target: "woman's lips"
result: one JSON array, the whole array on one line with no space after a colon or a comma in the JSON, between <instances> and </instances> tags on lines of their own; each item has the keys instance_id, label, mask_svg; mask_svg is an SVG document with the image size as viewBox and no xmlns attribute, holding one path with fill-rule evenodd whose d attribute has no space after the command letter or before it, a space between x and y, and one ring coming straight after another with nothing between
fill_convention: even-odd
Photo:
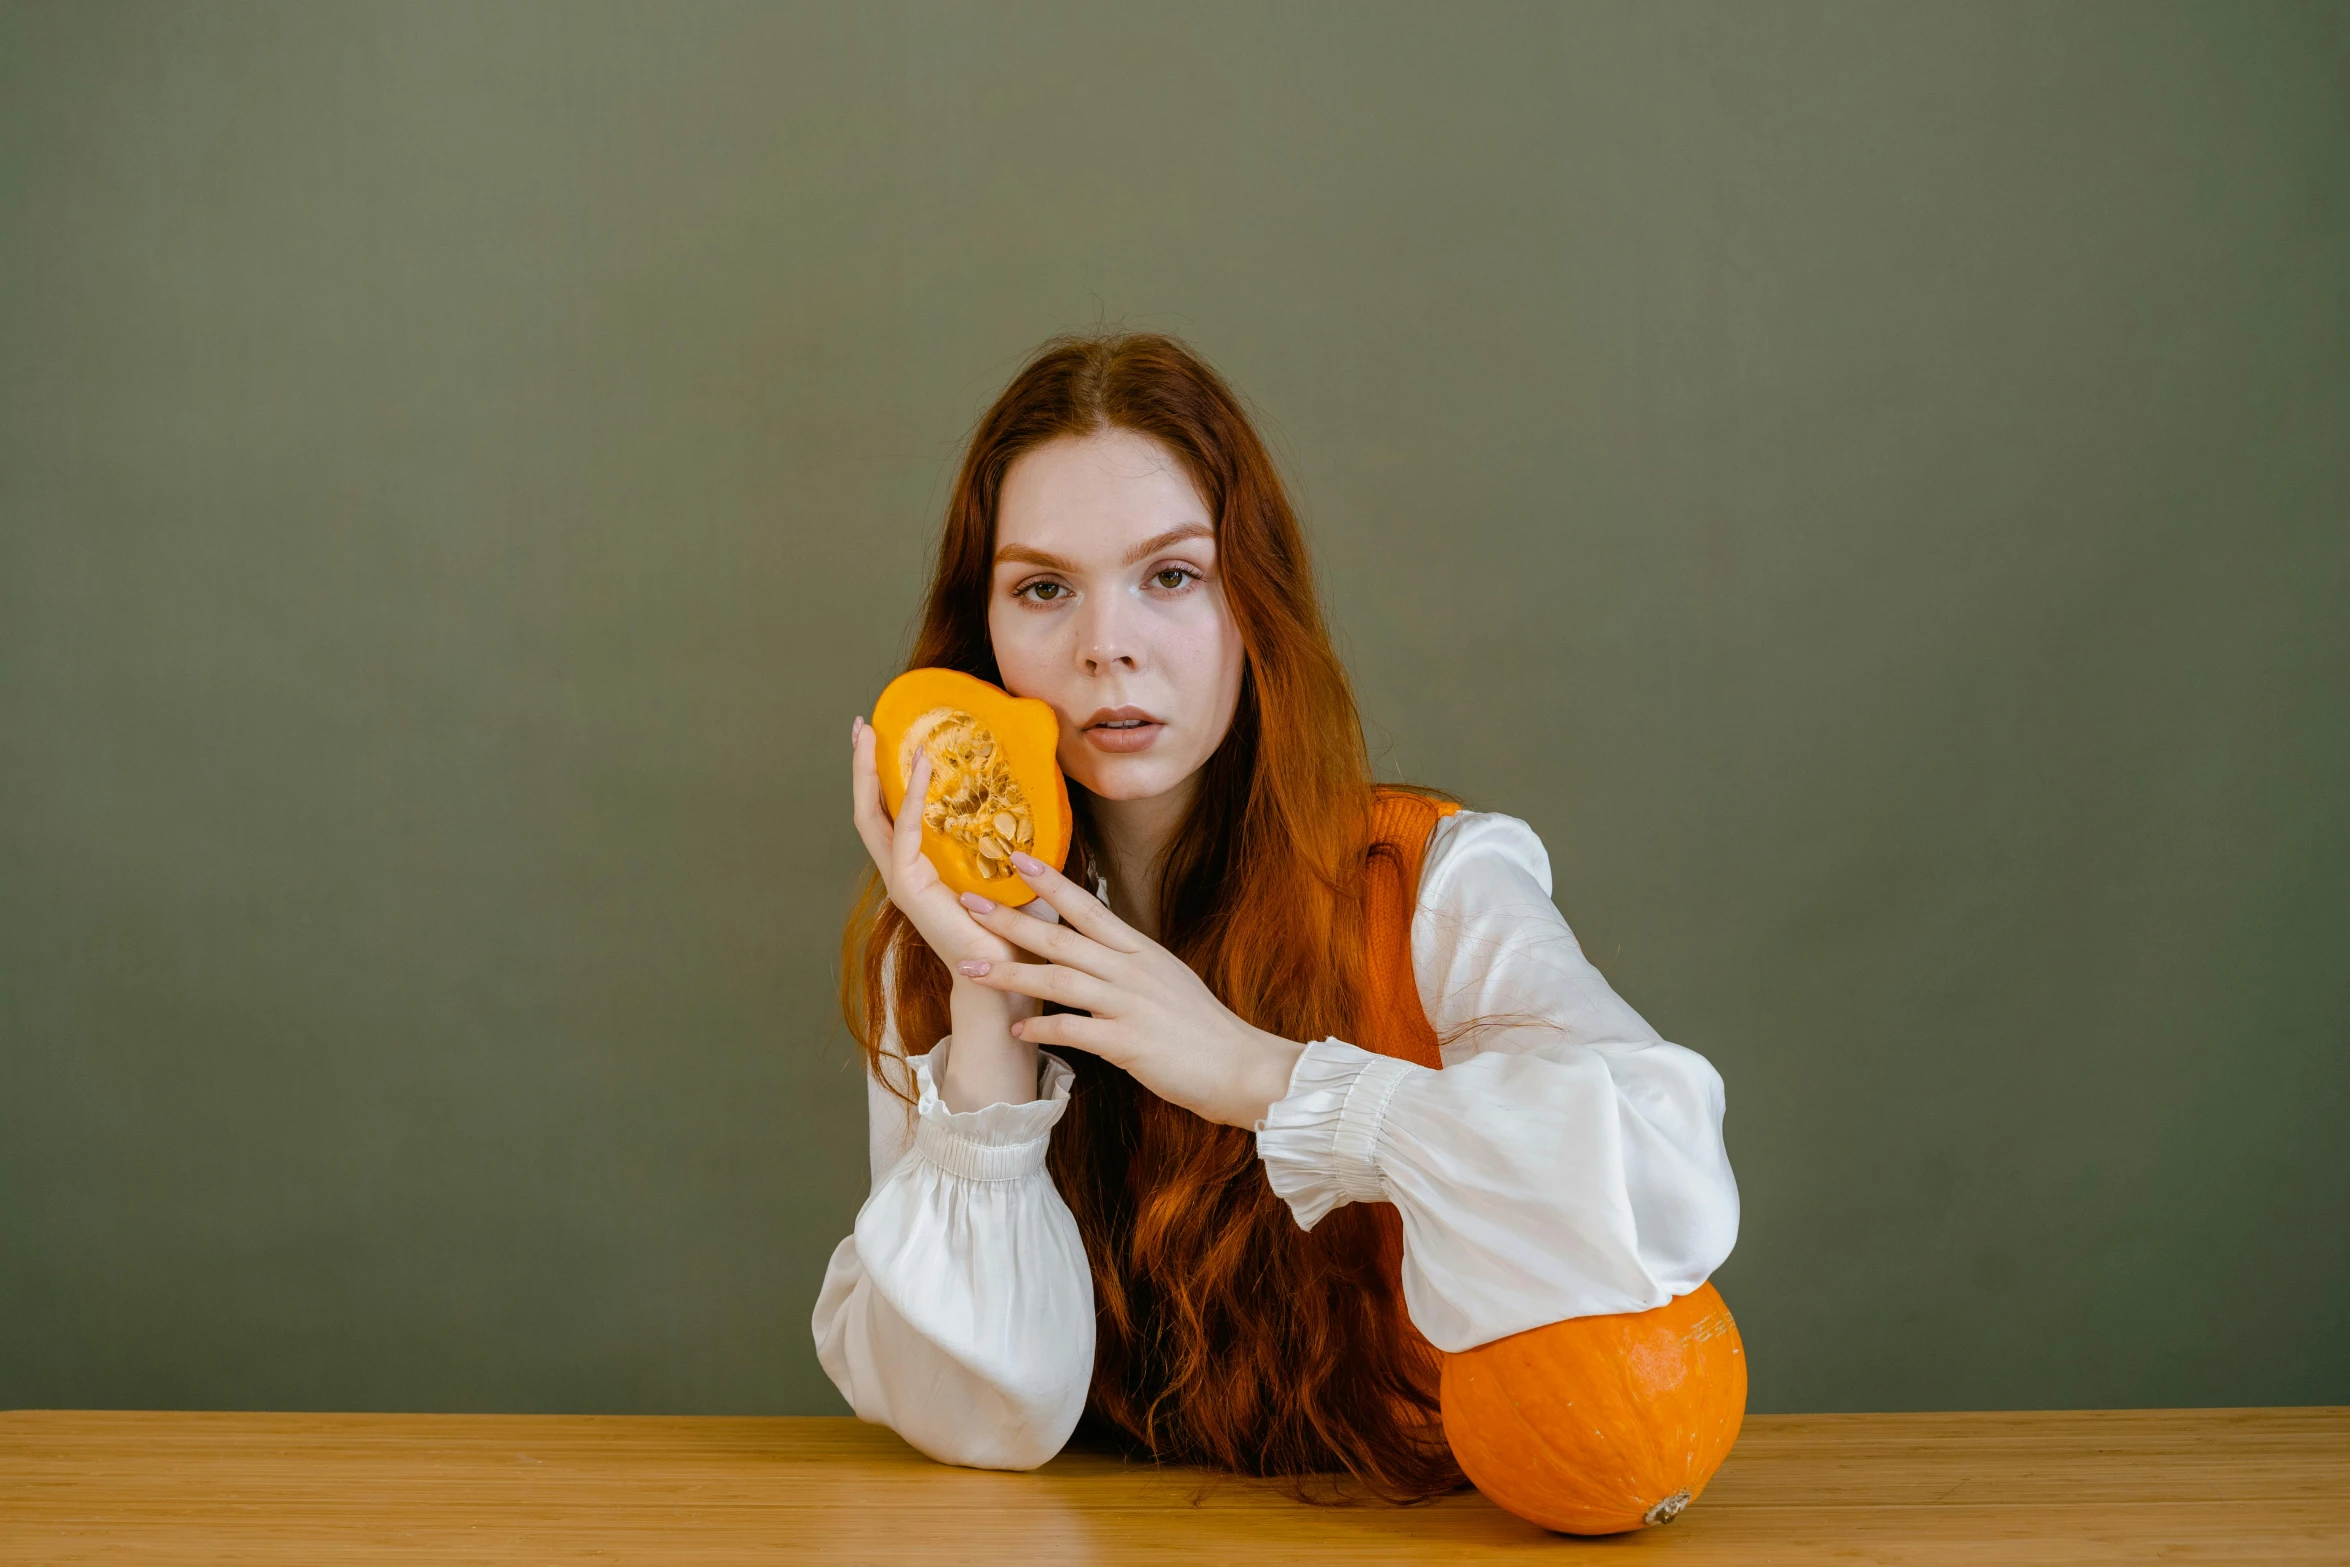
<instances>
[{"instance_id":1,"label":"woman's lips","mask_svg":"<svg viewBox=\"0 0 2350 1567\"><path fill-rule=\"evenodd\" d=\"M1099 750L1115 753L1139 752L1150 746L1166 726L1159 721L1119 719L1091 725L1082 731L1089 743Z\"/></svg>"}]
</instances>

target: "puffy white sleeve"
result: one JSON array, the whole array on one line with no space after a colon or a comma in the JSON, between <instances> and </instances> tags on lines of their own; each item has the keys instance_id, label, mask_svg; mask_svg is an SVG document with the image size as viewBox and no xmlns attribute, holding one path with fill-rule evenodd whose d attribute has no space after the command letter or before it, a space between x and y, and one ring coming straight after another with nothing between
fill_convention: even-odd
<instances>
[{"instance_id":1,"label":"puffy white sleeve","mask_svg":"<svg viewBox=\"0 0 2350 1567\"><path fill-rule=\"evenodd\" d=\"M1698 1287L1728 1255L1736 1238L1740 1202L1723 1141L1722 1078L1700 1054L1662 1039L1592 967L1552 900L1549 858L1530 826L1505 814L1461 811L1440 820L1425 857L1412 926L1413 968L1422 1004L1440 1039L1483 1017L1443 1046L1442 1071L1372 1053L1335 1038L1310 1043L1297 1062L1286 1093L1254 1127L1270 1183L1308 1230L1336 1204L1370 1199L1394 1202L1404 1229L1403 1292L1413 1322L1435 1347L1456 1352L1556 1320L1649 1309Z\"/></svg>"},{"instance_id":2,"label":"puffy white sleeve","mask_svg":"<svg viewBox=\"0 0 2350 1567\"><path fill-rule=\"evenodd\" d=\"M1065 1110L1074 1073L1062 1058L1041 1049L1038 1098L951 1113L937 1095L952 1036L920 1056L903 1056L892 1032L884 1037L884 1066L920 1094L910 1130L904 1102L867 1073L872 1186L852 1229L831 1255L811 1323L822 1368L861 1419L890 1427L918 1450L941 1462L984 1468L1030 1470L1054 1457L1082 1414L1092 1372L1096 1336L1092 1280L1078 1227L1044 1167L1050 1131Z\"/></svg>"}]
</instances>

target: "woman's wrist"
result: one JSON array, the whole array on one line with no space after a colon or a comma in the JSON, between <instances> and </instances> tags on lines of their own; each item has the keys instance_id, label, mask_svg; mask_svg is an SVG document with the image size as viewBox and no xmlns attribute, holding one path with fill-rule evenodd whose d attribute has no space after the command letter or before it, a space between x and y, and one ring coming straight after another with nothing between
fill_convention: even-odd
<instances>
[{"instance_id":1,"label":"woman's wrist","mask_svg":"<svg viewBox=\"0 0 2350 1567\"><path fill-rule=\"evenodd\" d=\"M1256 1083L1247 1100L1248 1118L1235 1124L1249 1129L1268 1115L1273 1104L1286 1097L1298 1062L1306 1049L1306 1045L1258 1030L1260 1041L1264 1046Z\"/></svg>"},{"instance_id":2,"label":"woman's wrist","mask_svg":"<svg viewBox=\"0 0 2350 1567\"><path fill-rule=\"evenodd\" d=\"M950 1024L953 1043L939 1087L940 1098L950 1112L961 1113L997 1103L1028 1103L1037 1097L1038 1068L1037 1047L1010 1034L1009 1025L1015 1018L1033 1015L1038 1005L1030 998L1010 995L956 978L950 993Z\"/></svg>"}]
</instances>

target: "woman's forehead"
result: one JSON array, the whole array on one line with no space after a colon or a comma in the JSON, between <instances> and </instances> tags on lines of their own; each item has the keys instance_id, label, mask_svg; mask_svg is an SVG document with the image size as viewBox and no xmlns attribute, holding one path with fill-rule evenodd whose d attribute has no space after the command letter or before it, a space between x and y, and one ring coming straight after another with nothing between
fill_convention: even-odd
<instances>
[{"instance_id":1,"label":"woman's forehead","mask_svg":"<svg viewBox=\"0 0 2350 1567\"><path fill-rule=\"evenodd\" d=\"M1129 552L1171 533L1188 534L1187 549L1212 549L1212 515L1178 456L1162 442L1130 430L1113 430L1052 441L1022 454L1007 472L998 504L996 554L1042 552L1079 565L1124 566Z\"/></svg>"}]
</instances>

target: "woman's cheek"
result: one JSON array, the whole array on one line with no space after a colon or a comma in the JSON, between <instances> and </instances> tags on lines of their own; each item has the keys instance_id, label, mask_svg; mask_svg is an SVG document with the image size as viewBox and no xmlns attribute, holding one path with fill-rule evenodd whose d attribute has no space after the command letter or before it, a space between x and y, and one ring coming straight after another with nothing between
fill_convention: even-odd
<instances>
[{"instance_id":1,"label":"woman's cheek","mask_svg":"<svg viewBox=\"0 0 2350 1567\"><path fill-rule=\"evenodd\" d=\"M1187 698L1196 698L1212 690L1223 659L1227 618L1218 613L1218 607L1202 593L1180 604L1166 606L1153 624L1153 654L1167 677Z\"/></svg>"},{"instance_id":2,"label":"woman's cheek","mask_svg":"<svg viewBox=\"0 0 2350 1567\"><path fill-rule=\"evenodd\" d=\"M1162 667L1179 692L1186 713L1203 716L1222 705L1225 698L1237 692L1239 668L1242 658L1237 627L1220 599L1201 593L1175 608L1163 624L1159 652Z\"/></svg>"},{"instance_id":3,"label":"woman's cheek","mask_svg":"<svg viewBox=\"0 0 2350 1567\"><path fill-rule=\"evenodd\" d=\"M1021 615L997 613L990 615L989 631L991 645L1005 688L1016 696L1052 699L1054 694L1047 688L1052 667L1044 627L1022 623Z\"/></svg>"},{"instance_id":4,"label":"woman's cheek","mask_svg":"<svg viewBox=\"0 0 2350 1567\"><path fill-rule=\"evenodd\" d=\"M1051 625L1021 624L1017 615L990 620L990 637L1003 687L1014 696L1046 701L1061 718L1062 734L1059 760L1063 770L1085 782L1082 772L1092 761L1075 726L1097 706L1079 686L1065 642L1069 639L1064 617L1053 617Z\"/></svg>"}]
</instances>

